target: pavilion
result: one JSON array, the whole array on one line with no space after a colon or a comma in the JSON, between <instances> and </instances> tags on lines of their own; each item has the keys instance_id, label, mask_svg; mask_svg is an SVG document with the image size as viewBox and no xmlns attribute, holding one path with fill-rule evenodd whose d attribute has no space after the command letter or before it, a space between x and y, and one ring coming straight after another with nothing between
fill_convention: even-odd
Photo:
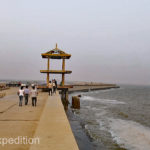
<instances>
[{"instance_id":1,"label":"pavilion","mask_svg":"<svg viewBox=\"0 0 150 150\"><path fill-rule=\"evenodd\" d=\"M50 74L60 74L62 77L61 83L62 84L58 85L57 89L60 90L61 90L63 103L68 103L68 88L72 88L72 86L66 85L65 84L65 74L70 74L73 72L69 70L65 70L65 61L66 59L70 59L71 55L72 54L68 54L61 50L57 47L57 45L56 43L56 47L53 49L45 53L43 53L41 54L42 58L46 58L47 60L47 70L42 70L39 72L47 74L47 86L43 86L39 87L41 86L38 87L42 89L48 88L48 86L50 79ZM50 64L50 59L62 59L62 70L55 70L51 69Z\"/></svg>"}]
</instances>

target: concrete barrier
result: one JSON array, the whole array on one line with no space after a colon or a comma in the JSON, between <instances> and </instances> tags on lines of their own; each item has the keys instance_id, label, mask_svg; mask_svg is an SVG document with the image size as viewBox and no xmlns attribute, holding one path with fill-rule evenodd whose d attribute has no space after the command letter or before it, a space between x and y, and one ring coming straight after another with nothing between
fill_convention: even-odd
<instances>
[{"instance_id":1,"label":"concrete barrier","mask_svg":"<svg viewBox=\"0 0 150 150\"><path fill-rule=\"evenodd\" d=\"M47 100L42 114L39 122L38 126L34 135L34 137L39 137L40 139L40 144L31 145L30 150L79 150L73 134L68 120L64 110L64 108L61 101L60 96L57 91L57 94L53 96L49 96Z\"/></svg>"}]
</instances>

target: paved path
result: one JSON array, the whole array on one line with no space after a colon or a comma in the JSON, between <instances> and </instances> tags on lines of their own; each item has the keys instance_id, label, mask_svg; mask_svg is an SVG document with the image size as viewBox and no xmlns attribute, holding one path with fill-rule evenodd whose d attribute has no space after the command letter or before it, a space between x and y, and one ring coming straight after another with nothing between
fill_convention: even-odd
<instances>
[{"instance_id":1,"label":"paved path","mask_svg":"<svg viewBox=\"0 0 150 150\"><path fill-rule=\"evenodd\" d=\"M31 149L42 150L46 149L53 150L63 150L63 148L66 150L76 150L78 149L74 138L72 132L61 103L60 99L59 94L49 97L47 93L39 93L38 98L37 107L32 107L31 102L31 97L29 100L29 105L27 106L24 105L21 107L18 106L19 99L16 93L18 89L13 87L10 91L6 91L7 96L1 99L0 100L0 138L17 138L19 136L25 137L32 138L37 135L40 139L40 143L39 145L19 144L8 144L4 146L3 147L0 143L0 150L26 150ZM52 149L49 148L52 147Z\"/></svg>"},{"instance_id":2,"label":"paved path","mask_svg":"<svg viewBox=\"0 0 150 150\"><path fill-rule=\"evenodd\" d=\"M40 137L40 145L32 145L30 149L31 150L42 150L40 149L49 150L78 150L78 146L77 145L74 137L69 123L63 107L59 94L57 93L58 94L54 94L54 96L49 96L47 100L46 104L41 117L38 127L35 134L35 137Z\"/></svg>"},{"instance_id":3,"label":"paved path","mask_svg":"<svg viewBox=\"0 0 150 150\"><path fill-rule=\"evenodd\" d=\"M41 114L45 104L46 99L48 96L48 95L44 93L40 93L38 97L38 100L37 107L32 107L31 104L31 99L29 99L29 105L27 106L24 105L21 107L18 106L19 99L16 93L17 93L18 88L13 88L10 90L5 92L8 94L4 98L0 99L0 138L18 138L16 137L21 136L25 137L25 136L29 137L33 137L34 133L40 119ZM4 146L0 145L0 150L2 149L7 150L25 150L29 149L30 145L26 145L20 144L21 145L11 144L13 145L8 144Z\"/></svg>"}]
</instances>

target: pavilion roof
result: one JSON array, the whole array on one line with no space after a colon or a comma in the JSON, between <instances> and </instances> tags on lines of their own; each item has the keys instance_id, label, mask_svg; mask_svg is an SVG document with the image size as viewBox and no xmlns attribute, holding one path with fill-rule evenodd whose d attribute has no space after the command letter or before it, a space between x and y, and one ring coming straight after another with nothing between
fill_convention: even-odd
<instances>
[{"instance_id":1,"label":"pavilion roof","mask_svg":"<svg viewBox=\"0 0 150 150\"><path fill-rule=\"evenodd\" d=\"M58 48L57 47L57 43L55 49L53 49L45 53L40 54L42 55L42 58L46 58L57 59L69 59L71 56L71 54L68 54Z\"/></svg>"}]
</instances>

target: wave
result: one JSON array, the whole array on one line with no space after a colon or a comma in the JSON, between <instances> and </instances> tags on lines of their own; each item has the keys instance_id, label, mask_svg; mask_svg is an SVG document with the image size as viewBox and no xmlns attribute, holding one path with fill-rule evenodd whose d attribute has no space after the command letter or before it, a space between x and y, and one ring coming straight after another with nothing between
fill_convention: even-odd
<instances>
[{"instance_id":1,"label":"wave","mask_svg":"<svg viewBox=\"0 0 150 150\"><path fill-rule=\"evenodd\" d=\"M101 93L114 91L119 90L125 89L121 87L119 88L115 89L117 88L105 89L101 90L103 89L98 90L94 90L90 91L89 89L88 94L94 94Z\"/></svg>"},{"instance_id":2,"label":"wave","mask_svg":"<svg viewBox=\"0 0 150 150\"><path fill-rule=\"evenodd\" d=\"M121 146L130 150L150 150L150 128L142 126L142 125L133 121L117 119L110 119L110 132L114 140Z\"/></svg>"},{"instance_id":3,"label":"wave","mask_svg":"<svg viewBox=\"0 0 150 150\"><path fill-rule=\"evenodd\" d=\"M116 100L104 99L95 98L90 96L84 96L80 99L88 101L95 101L106 104L125 104L125 102L120 101Z\"/></svg>"}]
</instances>

